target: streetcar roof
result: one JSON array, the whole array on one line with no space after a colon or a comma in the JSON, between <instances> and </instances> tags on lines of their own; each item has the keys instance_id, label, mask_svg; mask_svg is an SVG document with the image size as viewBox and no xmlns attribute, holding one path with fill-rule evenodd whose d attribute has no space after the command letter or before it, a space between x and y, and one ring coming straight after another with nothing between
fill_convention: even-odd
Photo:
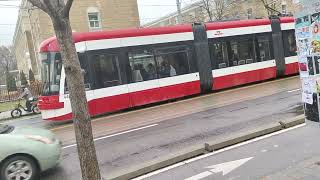
<instances>
[{"instance_id":1,"label":"streetcar roof","mask_svg":"<svg viewBox=\"0 0 320 180\"><path fill-rule=\"evenodd\" d=\"M106 39L113 39L131 37L136 37L157 35L168 34L191 32L193 31L191 24L186 24L184 25L179 25L163 27L140 28L136 28L115 30L106 31L88 32L73 32L73 37L74 43L79 43L79 42L99 40ZM205 24L207 29L206 30L224 29L245 27L266 25L270 25L271 23L269 19L256 19L252 20L240 20L236 21L216 22L210 22ZM40 48L40 52L55 52L60 51L57 42L56 37L51 37L41 43ZM293 17L284 17L280 19L281 23L290 23L294 22Z\"/></svg>"}]
</instances>

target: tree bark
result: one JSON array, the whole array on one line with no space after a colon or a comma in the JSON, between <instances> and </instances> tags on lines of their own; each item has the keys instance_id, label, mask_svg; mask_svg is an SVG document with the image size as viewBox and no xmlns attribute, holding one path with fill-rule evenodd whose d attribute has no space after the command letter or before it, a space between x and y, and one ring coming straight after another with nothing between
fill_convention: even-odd
<instances>
[{"instance_id":1,"label":"tree bark","mask_svg":"<svg viewBox=\"0 0 320 180\"><path fill-rule=\"evenodd\" d=\"M99 167L98 165L95 147L93 139L91 122L90 120L90 116L88 112L88 108L85 90L84 81L83 75L74 43L73 43L71 26L70 25L69 18L62 19L52 19L56 35L58 41L65 70L67 83L69 91L71 104L73 115L73 119L76 138L78 151L82 173L83 180L100 180L101 178Z\"/></svg>"},{"instance_id":2,"label":"tree bark","mask_svg":"<svg viewBox=\"0 0 320 180\"><path fill-rule=\"evenodd\" d=\"M84 77L73 40L72 31L70 23L69 12L73 2L73 0L67 0L66 4L64 0L28 0L32 4L42 10L49 15L52 21L55 32L60 49L62 60L66 74L66 78L70 96L70 99L73 116L73 120L78 151L83 180L101 180L101 177L94 143L92 129L86 96L84 82Z\"/></svg>"}]
</instances>

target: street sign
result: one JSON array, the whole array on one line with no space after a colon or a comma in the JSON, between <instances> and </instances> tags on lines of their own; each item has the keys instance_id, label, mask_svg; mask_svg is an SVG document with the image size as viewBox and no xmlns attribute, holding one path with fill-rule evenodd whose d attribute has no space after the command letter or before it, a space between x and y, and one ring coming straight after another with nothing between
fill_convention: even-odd
<instances>
[{"instance_id":1,"label":"street sign","mask_svg":"<svg viewBox=\"0 0 320 180\"><path fill-rule=\"evenodd\" d=\"M214 174L222 172L223 177L224 176L228 174L237 168L241 166L250 160L254 158L253 157L249 157L251 158L248 158L232 161L219 164L206 167L207 169L211 169L210 170L200 173L194 176L190 177L184 180L199 180Z\"/></svg>"}]
</instances>

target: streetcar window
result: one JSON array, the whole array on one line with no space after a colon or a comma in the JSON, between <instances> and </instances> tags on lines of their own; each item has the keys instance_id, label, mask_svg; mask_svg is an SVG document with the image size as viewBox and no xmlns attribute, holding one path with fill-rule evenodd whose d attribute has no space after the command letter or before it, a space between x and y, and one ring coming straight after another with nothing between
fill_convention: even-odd
<instances>
[{"instance_id":1,"label":"streetcar window","mask_svg":"<svg viewBox=\"0 0 320 180\"><path fill-rule=\"evenodd\" d=\"M131 68L132 78L132 82L137 82L146 81L150 80L157 79L157 75L156 66L154 58L152 51L146 50L139 50L141 51L129 52L129 60Z\"/></svg>"},{"instance_id":2,"label":"streetcar window","mask_svg":"<svg viewBox=\"0 0 320 180\"><path fill-rule=\"evenodd\" d=\"M155 50L155 54L158 68L158 73L160 78L170 77L175 76L187 74L190 72L189 58L191 58L190 50L188 47L182 46L184 47L173 47Z\"/></svg>"},{"instance_id":3,"label":"streetcar window","mask_svg":"<svg viewBox=\"0 0 320 180\"><path fill-rule=\"evenodd\" d=\"M230 60L229 58L229 63L233 65L240 65L249 64L254 62L254 45L253 36L251 35L245 35L247 36L242 36L238 38L232 38L230 41L230 49L229 54Z\"/></svg>"},{"instance_id":4,"label":"streetcar window","mask_svg":"<svg viewBox=\"0 0 320 180\"><path fill-rule=\"evenodd\" d=\"M122 83L122 82L119 69L119 65L118 56L112 55L104 55L100 54L98 55L94 55L91 57L92 61L92 66L91 66L95 81L94 80L95 88L103 88L115 86L123 84Z\"/></svg>"},{"instance_id":5,"label":"streetcar window","mask_svg":"<svg viewBox=\"0 0 320 180\"><path fill-rule=\"evenodd\" d=\"M214 43L210 44L210 51L212 63L212 65L220 69L223 68L228 67L230 66L228 61L227 44L226 42L221 42L223 41L216 39L218 40L214 40ZM230 62L236 62L236 64L238 60L237 59L236 61L237 57L231 56L232 59L234 59Z\"/></svg>"},{"instance_id":6,"label":"streetcar window","mask_svg":"<svg viewBox=\"0 0 320 180\"><path fill-rule=\"evenodd\" d=\"M267 34L261 34L256 36L257 46L257 52L256 56L257 58L257 62L260 62L274 59L272 51L273 48L272 43L271 34L269 33Z\"/></svg>"},{"instance_id":7,"label":"streetcar window","mask_svg":"<svg viewBox=\"0 0 320 180\"><path fill-rule=\"evenodd\" d=\"M85 54L81 53L80 55L80 53L78 54L81 67L84 72L84 76L85 90L91 90L92 86L90 78L90 70L88 62Z\"/></svg>"},{"instance_id":8,"label":"streetcar window","mask_svg":"<svg viewBox=\"0 0 320 180\"><path fill-rule=\"evenodd\" d=\"M285 57L296 56L297 54L296 50L297 51L295 35L295 31L293 30L285 30L287 31L283 31L283 39L284 45Z\"/></svg>"},{"instance_id":9,"label":"streetcar window","mask_svg":"<svg viewBox=\"0 0 320 180\"><path fill-rule=\"evenodd\" d=\"M90 72L89 65L86 58L85 54L81 53L78 53L79 60L81 67L81 68L84 72L84 80L85 90L88 91L86 90L91 90L92 86L92 84L90 80ZM67 81L65 80L64 90L64 94L68 94L69 92L69 90L67 86Z\"/></svg>"}]
</instances>

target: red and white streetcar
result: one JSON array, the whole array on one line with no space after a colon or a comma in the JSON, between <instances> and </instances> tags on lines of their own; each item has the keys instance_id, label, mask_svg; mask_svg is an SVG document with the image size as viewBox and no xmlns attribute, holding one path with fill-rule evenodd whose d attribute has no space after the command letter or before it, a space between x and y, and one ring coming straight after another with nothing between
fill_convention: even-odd
<instances>
[{"instance_id":1,"label":"red and white streetcar","mask_svg":"<svg viewBox=\"0 0 320 180\"><path fill-rule=\"evenodd\" d=\"M73 37L82 67L85 71L85 86L89 109L91 116L95 116L124 109L186 96L204 93L210 91L223 89L254 82L281 77L298 73L299 69L296 53L296 47L294 29L294 19L290 17L281 18L262 19L239 21L218 22L202 24L184 25L165 27L117 30L113 31L73 33ZM65 77L65 74L60 55L57 41L54 37L42 42L40 49L42 56L42 79L45 84L43 94L40 98L39 106L42 111L42 115L44 120L60 121L72 119L71 109Z\"/></svg>"}]
</instances>

